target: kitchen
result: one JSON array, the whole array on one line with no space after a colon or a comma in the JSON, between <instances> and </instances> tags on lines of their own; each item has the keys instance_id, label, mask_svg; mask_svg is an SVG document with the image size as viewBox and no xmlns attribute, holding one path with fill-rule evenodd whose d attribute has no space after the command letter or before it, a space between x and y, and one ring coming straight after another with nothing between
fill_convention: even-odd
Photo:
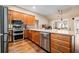
<instances>
[{"instance_id":1,"label":"kitchen","mask_svg":"<svg viewBox=\"0 0 79 59\"><path fill-rule=\"evenodd\" d=\"M8 8L6 13L7 13L8 16L7 17L8 20L4 21L3 20L5 26L7 22L8 24L8 26L7 26L8 30L7 31L8 33L7 38L8 38L6 42L7 42L6 47L7 48L3 48L4 50L7 49L8 54L9 53L47 53L45 52L50 53L78 53L79 51L79 47L78 49L79 43L78 44L79 40L78 42L79 32L79 6L77 5L40 5L42 6L38 5L34 6L30 5L9 5L7 6L3 6ZM2 51L2 52L6 52L7 51ZM6 38L2 38L5 39L6 41ZM5 29L6 27L4 26L4 27ZM2 46L0 46L0 47L4 47ZM6 19L5 17L4 19ZM3 45L5 45L4 43Z\"/></svg>"}]
</instances>

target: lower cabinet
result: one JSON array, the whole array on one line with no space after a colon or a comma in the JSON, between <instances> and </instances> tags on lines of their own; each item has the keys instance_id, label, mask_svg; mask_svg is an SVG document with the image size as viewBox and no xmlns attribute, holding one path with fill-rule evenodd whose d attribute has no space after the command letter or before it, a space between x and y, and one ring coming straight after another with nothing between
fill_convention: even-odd
<instances>
[{"instance_id":1,"label":"lower cabinet","mask_svg":"<svg viewBox=\"0 0 79 59\"><path fill-rule=\"evenodd\" d=\"M24 38L27 38L31 40L35 43L39 45L40 45L40 32L31 30L25 30L24 33Z\"/></svg>"},{"instance_id":2,"label":"lower cabinet","mask_svg":"<svg viewBox=\"0 0 79 59\"><path fill-rule=\"evenodd\" d=\"M27 38L31 40L32 38L32 31L30 30L24 30L24 38Z\"/></svg>"},{"instance_id":3,"label":"lower cabinet","mask_svg":"<svg viewBox=\"0 0 79 59\"><path fill-rule=\"evenodd\" d=\"M28 37L31 41L32 39L32 31L30 30L28 30Z\"/></svg>"},{"instance_id":4,"label":"lower cabinet","mask_svg":"<svg viewBox=\"0 0 79 59\"><path fill-rule=\"evenodd\" d=\"M67 53L74 52L74 46L72 46L72 36L71 35L67 35L54 33L50 33L50 40L49 38L50 42L50 45L51 53ZM40 46L40 41L41 43L40 39L42 39L40 37L41 35L39 31L30 30L27 30L26 34L27 32L27 37L35 43Z\"/></svg>"},{"instance_id":5,"label":"lower cabinet","mask_svg":"<svg viewBox=\"0 0 79 59\"><path fill-rule=\"evenodd\" d=\"M72 42L71 36L67 35L57 34L52 33L51 36L51 52L54 53L60 53L58 52L63 53L68 53L72 52L72 48L70 47L72 47L71 40Z\"/></svg>"},{"instance_id":6,"label":"lower cabinet","mask_svg":"<svg viewBox=\"0 0 79 59\"><path fill-rule=\"evenodd\" d=\"M10 30L8 32L8 42L13 42L13 38L12 40L13 37L12 32L14 31Z\"/></svg>"},{"instance_id":7,"label":"lower cabinet","mask_svg":"<svg viewBox=\"0 0 79 59\"><path fill-rule=\"evenodd\" d=\"M40 45L40 32L36 31L32 31L32 41L39 45Z\"/></svg>"},{"instance_id":8,"label":"lower cabinet","mask_svg":"<svg viewBox=\"0 0 79 59\"><path fill-rule=\"evenodd\" d=\"M27 30L24 30L24 38L27 38L28 35Z\"/></svg>"}]
</instances>

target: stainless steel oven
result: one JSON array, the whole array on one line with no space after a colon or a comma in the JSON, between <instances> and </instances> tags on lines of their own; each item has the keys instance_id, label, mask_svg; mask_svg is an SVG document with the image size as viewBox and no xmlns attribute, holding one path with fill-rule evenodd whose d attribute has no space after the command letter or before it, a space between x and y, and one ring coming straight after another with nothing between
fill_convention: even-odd
<instances>
[{"instance_id":1,"label":"stainless steel oven","mask_svg":"<svg viewBox=\"0 0 79 59\"><path fill-rule=\"evenodd\" d=\"M23 22L20 20L14 20L12 21L13 27L13 40L23 39Z\"/></svg>"}]
</instances>

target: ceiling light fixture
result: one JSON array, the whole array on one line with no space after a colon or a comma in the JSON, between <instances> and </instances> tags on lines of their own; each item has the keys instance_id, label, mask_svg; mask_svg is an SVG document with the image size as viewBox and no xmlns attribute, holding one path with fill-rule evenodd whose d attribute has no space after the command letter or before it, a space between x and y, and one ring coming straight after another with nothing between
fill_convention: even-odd
<instances>
[{"instance_id":1,"label":"ceiling light fixture","mask_svg":"<svg viewBox=\"0 0 79 59\"><path fill-rule=\"evenodd\" d=\"M62 10L58 10L59 16L59 18L62 20L60 21L64 20L62 18Z\"/></svg>"},{"instance_id":2,"label":"ceiling light fixture","mask_svg":"<svg viewBox=\"0 0 79 59\"><path fill-rule=\"evenodd\" d=\"M36 9L36 6L31 7L34 9Z\"/></svg>"}]
</instances>

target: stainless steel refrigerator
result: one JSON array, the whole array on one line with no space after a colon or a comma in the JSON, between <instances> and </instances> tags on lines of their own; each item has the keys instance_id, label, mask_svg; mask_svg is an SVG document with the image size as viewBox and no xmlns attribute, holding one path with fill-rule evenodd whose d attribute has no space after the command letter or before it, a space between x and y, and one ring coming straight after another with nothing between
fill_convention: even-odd
<instances>
[{"instance_id":1,"label":"stainless steel refrigerator","mask_svg":"<svg viewBox=\"0 0 79 59\"><path fill-rule=\"evenodd\" d=\"M8 26L7 20L8 22L8 8L5 6L0 6L0 53L4 53L8 52L8 27L7 24Z\"/></svg>"}]
</instances>

